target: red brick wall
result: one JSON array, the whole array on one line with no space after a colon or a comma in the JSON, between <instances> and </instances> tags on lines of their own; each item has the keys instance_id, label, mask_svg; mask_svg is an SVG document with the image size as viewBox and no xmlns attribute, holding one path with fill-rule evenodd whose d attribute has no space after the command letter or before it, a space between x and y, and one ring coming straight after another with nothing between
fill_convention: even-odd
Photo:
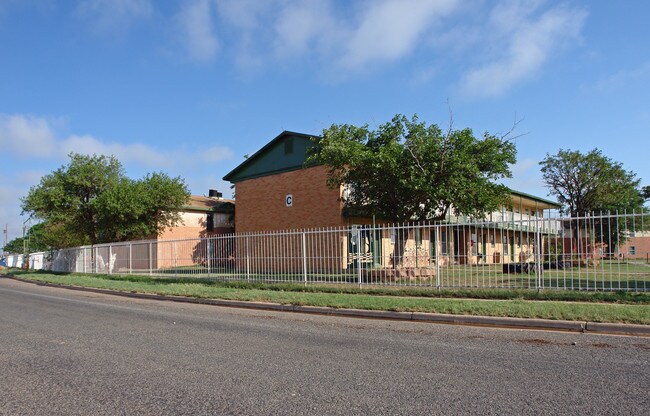
<instances>
[{"instance_id":1,"label":"red brick wall","mask_svg":"<svg viewBox=\"0 0 650 416\"><path fill-rule=\"evenodd\" d=\"M236 232L248 232L272 230L285 230L289 229L339 226L346 225L345 219L341 214L342 203L340 199L340 190L328 188L326 183L327 173L327 168L323 166L309 168L242 181L236 184L236 205L235 226ZM285 197L290 194L293 198L293 206L287 207L285 203Z\"/></svg>"},{"instance_id":2,"label":"red brick wall","mask_svg":"<svg viewBox=\"0 0 650 416\"><path fill-rule=\"evenodd\" d=\"M634 259L647 259L650 254L650 236L643 236L641 237L631 237L620 247L618 251L619 257ZM630 254L630 247L635 246L635 255Z\"/></svg>"}]
</instances>

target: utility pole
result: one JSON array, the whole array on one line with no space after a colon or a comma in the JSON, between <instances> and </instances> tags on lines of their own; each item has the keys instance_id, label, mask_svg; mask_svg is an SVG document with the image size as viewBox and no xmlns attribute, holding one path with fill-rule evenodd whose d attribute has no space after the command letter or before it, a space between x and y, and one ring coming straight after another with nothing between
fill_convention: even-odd
<instances>
[{"instance_id":1,"label":"utility pole","mask_svg":"<svg viewBox=\"0 0 650 416\"><path fill-rule=\"evenodd\" d=\"M4 243L2 253L4 256L5 252L6 246L8 242L8 224L6 224L5 227L4 231L3 229L4 237Z\"/></svg>"},{"instance_id":2,"label":"utility pole","mask_svg":"<svg viewBox=\"0 0 650 416\"><path fill-rule=\"evenodd\" d=\"M28 236L29 234L30 229L26 228L28 227L26 226L31 224L30 222L31 218L27 218L23 223L23 247L24 251L23 264L23 268L27 270L29 269L29 254L28 241L26 237L26 230Z\"/></svg>"}]
</instances>

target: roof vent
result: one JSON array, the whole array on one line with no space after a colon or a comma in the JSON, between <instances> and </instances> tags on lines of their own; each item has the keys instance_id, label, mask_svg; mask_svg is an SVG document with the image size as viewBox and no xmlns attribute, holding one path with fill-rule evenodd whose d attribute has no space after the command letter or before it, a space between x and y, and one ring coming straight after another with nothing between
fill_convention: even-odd
<instances>
[{"instance_id":1,"label":"roof vent","mask_svg":"<svg viewBox=\"0 0 650 416\"><path fill-rule=\"evenodd\" d=\"M210 189L209 192L209 197L212 198L218 198L216 199L222 198L222 193L216 190L212 189Z\"/></svg>"}]
</instances>

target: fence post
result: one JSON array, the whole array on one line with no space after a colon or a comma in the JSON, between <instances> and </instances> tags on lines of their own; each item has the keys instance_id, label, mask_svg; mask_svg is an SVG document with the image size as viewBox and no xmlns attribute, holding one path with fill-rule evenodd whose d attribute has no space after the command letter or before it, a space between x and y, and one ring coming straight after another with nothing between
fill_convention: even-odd
<instances>
[{"instance_id":1,"label":"fence post","mask_svg":"<svg viewBox=\"0 0 650 416\"><path fill-rule=\"evenodd\" d=\"M210 277L211 271L211 266L210 257L212 240L208 237L207 239L206 237L206 259L207 273L208 277Z\"/></svg>"},{"instance_id":2,"label":"fence post","mask_svg":"<svg viewBox=\"0 0 650 416\"><path fill-rule=\"evenodd\" d=\"M108 264L108 273L109 275L112 274L111 262L112 254L112 245L109 245L109 249Z\"/></svg>"},{"instance_id":3,"label":"fence post","mask_svg":"<svg viewBox=\"0 0 650 416\"><path fill-rule=\"evenodd\" d=\"M436 255L435 259L436 265L436 285L439 290L441 289L440 266L440 250L438 247L438 242L441 241L440 230L441 226L439 224L438 226L434 225L434 235L435 237L434 242L435 246L434 248Z\"/></svg>"},{"instance_id":4,"label":"fence post","mask_svg":"<svg viewBox=\"0 0 650 416\"><path fill-rule=\"evenodd\" d=\"M536 289L538 292L542 286L542 276L543 266L541 263L541 254L540 256L542 240L541 239L541 235L539 227L539 221L537 218L535 221L535 256Z\"/></svg>"},{"instance_id":5,"label":"fence post","mask_svg":"<svg viewBox=\"0 0 650 416\"><path fill-rule=\"evenodd\" d=\"M178 277L177 260L176 243L175 239L173 242L172 240L172 253L174 264L174 277Z\"/></svg>"},{"instance_id":6,"label":"fence post","mask_svg":"<svg viewBox=\"0 0 650 416\"><path fill-rule=\"evenodd\" d=\"M362 272L361 267L362 269L361 254L361 228L357 228L356 231L357 265L358 284L360 288L362 284Z\"/></svg>"},{"instance_id":7,"label":"fence post","mask_svg":"<svg viewBox=\"0 0 650 416\"><path fill-rule=\"evenodd\" d=\"M306 236L304 232L302 232L302 239L303 269L304 283L306 286L307 282L307 266L306 245Z\"/></svg>"},{"instance_id":8,"label":"fence post","mask_svg":"<svg viewBox=\"0 0 650 416\"><path fill-rule=\"evenodd\" d=\"M148 248L149 256L148 254L149 272L150 277L152 274L153 261L152 254L152 244L151 240L148 244Z\"/></svg>"},{"instance_id":9,"label":"fence post","mask_svg":"<svg viewBox=\"0 0 650 416\"><path fill-rule=\"evenodd\" d=\"M245 243L245 248L246 268L246 272L247 280L250 280L250 265L249 246L249 238L250 237L246 236Z\"/></svg>"},{"instance_id":10,"label":"fence post","mask_svg":"<svg viewBox=\"0 0 650 416\"><path fill-rule=\"evenodd\" d=\"M131 266L133 265L132 258L132 243L129 243L129 274L132 274L133 267Z\"/></svg>"}]
</instances>

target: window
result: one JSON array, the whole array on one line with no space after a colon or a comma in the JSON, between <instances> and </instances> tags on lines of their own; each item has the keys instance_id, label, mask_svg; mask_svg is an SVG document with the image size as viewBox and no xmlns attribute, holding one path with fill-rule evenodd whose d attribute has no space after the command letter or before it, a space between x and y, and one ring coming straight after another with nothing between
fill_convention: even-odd
<instances>
[{"instance_id":1,"label":"window","mask_svg":"<svg viewBox=\"0 0 650 416\"><path fill-rule=\"evenodd\" d=\"M629 255L636 255L636 247L634 246L630 246L629 249Z\"/></svg>"},{"instance_id":2,"label":"window","mask_svg":"<svg viewBox=\"0 0 650 416\"><path fill-rule=\"evenodd\" d=\"M289 138L285 140L284 145L284 153L285 155L294 153L293 152L293 138Z\"/></svg>"},{"instance_id":3,"label":"window","mask_svg":"<svg viewBox=\"0 0 650 416\"><path fill-rule=\"evenodd\" d=\"M440 236L441 254L444 255L448 255L448 232L447 228L442 228L440 232Z\"/></svg>"},{"instance_id":4,"label":"window","mask_svg":"<svg viewBox=\"0 0 650 416\"><path fill-rule=\"evenodd\" d=\"M210 232L214 231L214 214L210 213L208 215L207 213L206 224L206 229L209 233Z\"/></svg>"}]
</instances>

